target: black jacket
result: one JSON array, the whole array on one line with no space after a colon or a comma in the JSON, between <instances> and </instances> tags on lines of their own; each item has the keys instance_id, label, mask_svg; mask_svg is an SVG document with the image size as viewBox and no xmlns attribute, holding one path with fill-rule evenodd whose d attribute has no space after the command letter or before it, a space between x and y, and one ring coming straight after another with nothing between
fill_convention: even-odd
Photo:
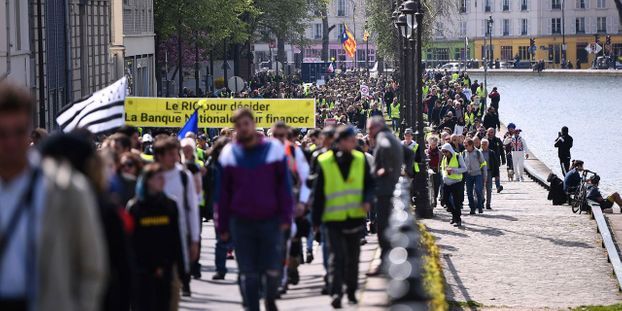
<instances>
[{"instance_id":1,"label":"black jacket","mask_svg":"<svg viewBox=\"0 0 622 311\"><path fill-rule=\"evenodd\" d=\"M496 155L498 160L500 160L500 162L503 166L506 162L505 152L505 148L501 139L495 136L495 137L491 139L492 138L486 137L489 141L489 149L495 152Z\"/></svg>"},{"instance_id":2,"label":"black jacket","mask_svg":"<svg viewBox=\"0 0 622 311\"><path fill-rule=\"evenodd\" d=\"M565 134L558 137L555 142L555 147L558 148L558 157L561 159L566 159L571 158L570 150L573 146L573 138L569 135Z\"/></svg>"},{"instance_id":3,"label":"black jacket","mask_svg":"<svg viewBox=\"0 0 622 311\"><path fill-rule=\"evenodd\" d=\"M496 152L489 148L489 159L487 164L488 166L489 174L494 177L500 176L500 172L499 167L500 167L499 158Z\"/></svg>"},{"instance_id":4,"label":"black jacket","mask_svg":"<svg viewBox=\"0 0 622 311\"><path fill-rule=\"evenodd\" d=\"M483 120L483 125L486 129L490 128L494 128L495 130L500 129L500 123L498 115L495 113L491 113L487 112L484 117Z\"/></svg>"},{"instance_id":5,"label":"black jacket","mask_svg":"<svg viewBox=\"0 0 622 311\"><path fill-rule=\"evenodd\" d=\"M154 273L157 268L162 268L171 269L175 263L179 266L183 266L183 261L181 243L181 239L178 227L178 214L176 202L162 194L153 196L149 196L143 200L134 200L130 202L128 209L130 214L134 217L135 223L135 229L132 238L132 245L135 252L138 273L149 274Z\"/></svg>"},{"instance_id":6,"label":"black jacket","mask_svg":"<svg viewBox=\"0 0 622 311\"><path fill-rule=\"evenodd\" d=\"M350 172L350 167L353 160L353 157L351 153L345 153L333 150L340 171L342 176L330 176L325 176L316 158L313 166L315 169L317 176L314 182L312 190L312 220L314 226L319 226L322 222L322 216L324 212L325 204L326 200L324 190L325 178L343 178L343 176L348 176ZM371 175L371 169L367 160L365 160L364 177L364 185L363 192L364 202L368 203L372 203L374 198L374 181ZM365 219L348 219L343 222L332 222L326 223L326 226L340 228L353 228L365 223Z\"/></svg>"}]
</instances>

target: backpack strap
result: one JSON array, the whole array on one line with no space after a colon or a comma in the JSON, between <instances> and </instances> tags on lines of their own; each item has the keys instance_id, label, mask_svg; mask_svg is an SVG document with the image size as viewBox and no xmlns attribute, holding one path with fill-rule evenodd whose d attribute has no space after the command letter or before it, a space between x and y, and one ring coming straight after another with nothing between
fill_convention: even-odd
<instances>
[{"instance_id":1,"label":"backpack strap","mask_svg":"<svg viewBox=\"0 0 622 311\"><path fill-rule=\"evenodd\" d=\"M184 170L180 170L180 175L183 187L183 191L184 209L187 211L191 210L190 209L187 194L188 177L185 171Z\"/></svg>"}]
</instances>

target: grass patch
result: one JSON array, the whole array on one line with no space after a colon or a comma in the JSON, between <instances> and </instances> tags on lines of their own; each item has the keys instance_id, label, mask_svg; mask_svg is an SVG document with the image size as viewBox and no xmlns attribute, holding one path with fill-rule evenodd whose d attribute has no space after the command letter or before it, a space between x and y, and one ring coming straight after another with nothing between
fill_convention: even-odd
<instances>
[{"instance_id":1,"label":"grass patch","mask_svg":"<svg viewBox=\"0 0 622 311\"><path fill-rule=\"evenodd\" d=\"M444 277L442 270L440 259L440 251L435 242L434 238L427 230L426 226L422 223L418 223L421 236L421 243L426 251L423 257L424 262L423 271L423 284L425 289L432 298L430 302L430 310L439 311L443 311L448 310L448 306L445 295L444 284Z\"/></svg>"},{"instance_id":2,"label":"grass patch","mask_svg":"<svg viewBox=\"0 0 622 311\"><path fill-rule=\"evenodd\" d=\"M613 304L615 305L603 306L582 306L575 308L572 309L572 311L622 311L622 304Z\"/></svg>"},{"instance_id":3,"label":"grass patch","mask_svg":"<svg viewBox=\"0 0 622 311\"><path fill-rule=\"evenodd\" d=\"M450 307L469 308L480 308L484 305L476 301L449 301L448 303Z\"/></svg>"}]
</instances>

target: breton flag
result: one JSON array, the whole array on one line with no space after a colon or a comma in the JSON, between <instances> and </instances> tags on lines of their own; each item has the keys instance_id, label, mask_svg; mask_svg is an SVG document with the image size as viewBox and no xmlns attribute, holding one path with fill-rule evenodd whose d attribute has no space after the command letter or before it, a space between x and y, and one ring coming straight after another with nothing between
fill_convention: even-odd
<instances>
[{"instance_id":1,"label":"breton flag","mask_svg":"<svg viewBox=\"0 0 622 311\"><path fill-rule=\"evenodd\" d=\"M357 48L357 44L354 37L350 31L348 29L347 25L344 25L344 31L341 36L341 42L345 51L347 56L351 58L355 57L356 50Z\"/></svg>"},{"instance_id":2,"label":"breton flag","mask_svg":"<svg viewBox=\"0 0 622 311\"><path fill-rule=\"evenodd\" d=\"M86 99L67 106L57 115L56 121L63 132L69 132L77 128L84 128L95 134L101 133L124 125L124 104L126 95L127 83L125 76L111 85L101 90L94 93Z\"/></svg>"}]
</instances>

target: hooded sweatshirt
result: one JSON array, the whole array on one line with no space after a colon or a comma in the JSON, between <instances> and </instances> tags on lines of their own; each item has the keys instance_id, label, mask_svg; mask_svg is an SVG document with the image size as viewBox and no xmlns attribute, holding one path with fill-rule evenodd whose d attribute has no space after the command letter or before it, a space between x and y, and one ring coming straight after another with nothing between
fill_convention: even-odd
<instances>
[{"instance_id":1,"label":"hooded sweatshirt","mask_svg":"<svg viewBox=\"0 0 622 311\"><path fill-rule=\"evenodd\" d=\"M458 162L460 167L458 168L452 168L452 174L462 174L466 173L467 170L463 157L456 153L451 144L447 143L443 145L442 150L446 150L449 151L452 155L452 157L457 156L458 156ZM447 177L449 176L444 176L443 179L444 184L449 186L460 182L459 180L455 180L450 178ZM451 159L448 159L447 163L449 164Z\"/></svg>"}]
</instances>

